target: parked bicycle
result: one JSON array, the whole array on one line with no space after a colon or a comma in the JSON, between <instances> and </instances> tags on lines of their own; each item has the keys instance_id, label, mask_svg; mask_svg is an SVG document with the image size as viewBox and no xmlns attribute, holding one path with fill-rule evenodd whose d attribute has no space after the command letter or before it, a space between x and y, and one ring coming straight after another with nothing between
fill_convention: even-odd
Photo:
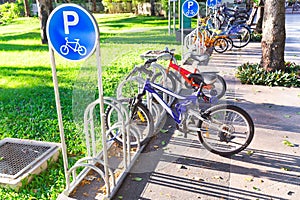
<instances>
[{"instance_id":1,"label":"parked bicycle","mask_svg":"<svg viewBox=\"0 0 300 200\"><path fill-rule=\"evenodd\" d=\"M199 87L190 96L183 96L175 93L159 85L154 83L147 79L144 84L143 91L135 97L129 101L128 108L131 114L131 119L134 121L141 122L143 118L140 118L138 113L141 107L145 107L143 103L144 96L147 92L156 100L154 101L161 105L177 124L179 130L185 133L194 132L198 133L199 140L208 151L224 156L229 156L238 153L247 147L252 141L254 134L254 125L252 120L248 113L241 108L234 105L215 105L206 110L202 109L199 100L201 99L206 101L210 101L210 98L206 96L202 91L203 87L205 84L202 79ZM178 101L173 108L164 101L158 93L162 92L177 99ZM144 135L141 144L143 144L154 134L148 131L149 135ZM143 111L149 114L149 111L145 110ZM106 112L106 116L110 114L110 112Z\"/></svg>"},{"instance_id":2,"label":"parked bicycle","mask_svg":"<svg viewBox=\"0 0 300 200\"><path fill-rule=\"evenodd\" d=\"M230 8L223 4L216 10L214 14L211 15L211 19L212 18L216 28L220 29L225 28L228 24L229 23L233 23L233 24L242 22L245 23L249 18L249 14L247 10L242 9L238 7Z\"/></svg>"},{"instance_id":3,"label":"parked bicycle","mask_svg":"<svg viewBox=\"0 0 300 200\"><path fill-rule=\"evenodd\" d=\"M233 45L232 46L236 48L240 48L244 47L250 42L251 38L251 31L248 25L242 22L238 23L229 22L223 31L219 30L216 29L213 24L213 19L209 17L205 17L205 18L200 19L201 25L200 23L200 28L199 32L204 32L205 34L200 35L200 33L198 37L202 38L202 35L206 36L205 37L204 41L208 40L206 38L216 37L216 35L227 40L229 46ZM231 49L229 48L228 48L224 50L226 51L227 49ZM199 40L200 42L203 40Z\"/></svg>"},{"instance_id":4,"label":"parked bicycle","mask_svg":"<svg viewBox=\"0 0 300 200\"><path fill-rule=\"evenodd\" d=\"M173 79L183 78L185 82L185 86L188 88L192 88L197 89L199 86L203 78L205 84L202 89L205 95L211 97L213 96L219 99L224 96L227 88L225 80L219 75L215 72L200 72L199 68L194 68L194 72L189 71L186 69L181 67L178 63L175 57L174 50L170 50L167 48L162 51L155 51L157 55L157 59L169 60L169 63L167 69L167 73L174 77ZM206 62L209 56L204 54L197 57L199 63ZM163 82L157 80L161 77L161 73L157 73L153 79L157 83ZM178 76L173 73L169 73L170 69L176 70L174 71L178 73ZM151 54L153 51L149 51L145 54Z\"/></svg>"},{"instance_id":5,"label":"parked bicycle","mask_svg":"<svg viewBox=\"0 0 300 200\"><path fill-rule=\"evenodd\" d=\"M300 2L299 4L298 0L297 0L293 3L292 8L292 14L294 11L298 11L300 8Z\"/></svg>"}]
</instances>

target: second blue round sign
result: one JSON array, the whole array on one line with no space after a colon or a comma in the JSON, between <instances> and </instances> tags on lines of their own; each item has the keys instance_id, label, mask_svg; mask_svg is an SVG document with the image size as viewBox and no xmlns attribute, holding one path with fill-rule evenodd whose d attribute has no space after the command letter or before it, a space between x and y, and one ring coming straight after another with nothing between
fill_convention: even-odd
<instances>
[{"instance_id":1,"label":"second blue round sign","mask_svg":"<svg viewBox=\"0 0 300 200\"><path fill-rule=\"evenodd\" d=\"M193 0L186 0L182 5L182 11L185 16L191 18L197 15L199 11L199 5L197 1Z\"/></svg>"}]
</instances>

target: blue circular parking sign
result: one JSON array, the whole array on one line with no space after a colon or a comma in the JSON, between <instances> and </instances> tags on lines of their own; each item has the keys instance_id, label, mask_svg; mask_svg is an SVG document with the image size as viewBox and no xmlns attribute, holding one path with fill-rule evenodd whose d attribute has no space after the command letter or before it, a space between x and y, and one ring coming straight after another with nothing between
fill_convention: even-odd
<instances>
[{"instance_id":1,"label":"blue circular parking sign","mask_svg":"<svg viewBox=\"0 0 300 200\"><path fill-rule=\"evenodd\" d=\"M217 1L217 0L207 0L207 6L209 7L213 7L217 5L218 4L216 3L222 2L219 0L218 1L218 2Z\"/></svg>"},{"instance_id":2,"label":"blue circular parking sign","mask_svg":"<svg viewBox=\"0 0 300 200\"><path fill-rule=\"evenodd\" d=\"M197 1L193 0L186 0L182 5L182 11L185 16L191 18L197 15L199 11L199 5Z\"/></svg>"},{"instance_id":3,"label":"blue circular parking sign","mask_svg":"<svg viewBox=\"0 0 300 200\"><path fill-rule=\"evenodd\" d=\"M49 44L54 50L58 54L64 58L73 61L79 61L88 58L94 52L97 45L98 40L99 36L99 32L97 24L95 20L91 14L81 6L74 4L62 4L54 9L51 13L47 22L47 26L46 28Z\"/></svg>"}]
</instances>

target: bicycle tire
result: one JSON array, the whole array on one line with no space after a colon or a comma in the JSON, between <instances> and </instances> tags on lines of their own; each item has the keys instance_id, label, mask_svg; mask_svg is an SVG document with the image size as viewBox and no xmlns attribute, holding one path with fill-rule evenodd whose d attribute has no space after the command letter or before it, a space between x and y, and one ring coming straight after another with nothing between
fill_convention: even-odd
<instances>
[{"instance_id":1,"label":"bicycle tire","mask_svg":"<svg viewBox=\"0 0 300 200\"><path fill-rule=\"evenodd\" d=\"M214 74L216 77L216 81L213 83L211 88L204 87L202 91L206 96L210 97L215 96L219 99L220 99L225 95L227 88L226 82L223 77L219 75L214 73ZM211 74L208 72L202 72L204 73L199 73L203 76L205 76L205 74ZM213 94L215 95L212 95Z\"/></svg>"},{"instance_id":2,"label":"bicycle tire","mask_svg":"<svg viewBox=\"0 0 300 200\"><path fill-rule=\"evenodd\" d=\"M148 109L153 118L155 130L154 133L155 134L161 130L165 124L167 119L167 115L166 112L163 112L164 108L158 103L154 102L152 102L152 108L151 110L148 106Z\"/></svg>"},{"instance_id":3,"label":"bicycle tire","mask_svg":"<svg viewBox=\"0 0 300 200\"><path fill-rule=\"evenodd\" d=\"M231 38L233 47L238 48L242 48L249 44L249 43L251 39L251 32L247 27L243 26L238 26L229 32L230 38Z\"/></svg>"},{"instance_id":4,"label":"bicycle tire","mask_svg":"<svg viewBox=\"0 0 300 200\"><path fill-rule=\"evenodd\" d=\"M213 153L223 156L230 156L240 152L246 148L251 142L253 138L254 134L254 125L252 120L250 116L246 111L241 108L234 105L217 105L210 108L205 111L208 121L206 122L199 120L198 127L202 130L198 132L198 136L200 141L207 150ZM223 131L219 130L225 130L231 133L228 135ZM212 127L212 125L216 125L217 128Z\"/></svg>"},{"instance_id":5,"label":"bicycle tire","mask_svg":"<svg viewBox=\"0 0 300 200\"><path fill-rule=\"evenodd\" d=\"M67 45L62 45L60 48L60 50L61 54L66 55L69 53L69 49Z\"/></svg>"},{"instance_id":6,"label":"bicycle tire","mask_svg":"<svg viewBox=\"0 0 300 200\"><path fill-rule=\"evenodd\" d=\"M154 131L154 125L153 118L146 106L143 103L139 102L135 104L137 111L134 116L131 116L131 110L128 110L129 114L129 116L133 118L130 121L126 126L130 125L129 130L130 146L132 147L136 147L138 146L138 142L137 138L133 135L134 129L138 130L140 134L137 136L139 136L140 144L141 146L147 143L150 139ZM105 121L106 129L108 130L116 123L118 123L120 117L118 115L117 111L110 106L108 106L105 112ZM118 144L122 146L123 144L123 133L121 133L120 129L114 129L108 133L108 137L112 140L113 140ZM124 104L127 109L129 104L129 99L125 99L121 100L122 104Z\"/></svg>"},{"instance_id":7,"label":"bicycle tire","mask_svg":"<svg viewBox=\"0 0 300 200\"><path fill-rule=\"evenodd\" d=\"M224 38L218 38L214 41L213 46L214 50L219 53L224 53L228 48L228 41Z\"/></svg>"},{"instance_id":8,"label":"bicycle tire","mask_svg":"<svg viewBox=\"0 0 300 200\"><path fill-rule=\"evenodd\" d=\"M230 50L228 51L232 50L233 46L233 44L232 39L228 37L227 39L226 37L227 43L228 41L228 46L227 51Z\"/></svg>"},{"instance_id":9,"label":"bicycle tire","mask_svg":"<svg viewBox=\"0 0 300 200\"><path fill-rule=\"evenodd\" d=\"M79 55L83 56L86 55L87 51L86 47L82 46L80 46L79 45L78 50Z\"/></svg>"},{"instance_id":10,"label":"bicycle tire","mask_svg":"<svg viewBox=\"0 0 300 200\"><path fill-rule=\"evenodd\" d=\"M205 72L197 74L197 73L190 74L189 78L193 78L193 83L200 85L201 81L205 80L205 77L204 79L202 78L206 75L204 74L214 74L212 75L216 76L216 80L212 85L211 83L211 87L203 87L202 91L205 95L206 96L210 97L215 96L219 99L221 99L225 94L227 89L227 85L226 82L223 77L215 73ZM192 86L187 82L185 82L185 87L189 89L192 89ZM218 95L212 95L212 93L216 93Z\"/></svg>"}]
</instances>

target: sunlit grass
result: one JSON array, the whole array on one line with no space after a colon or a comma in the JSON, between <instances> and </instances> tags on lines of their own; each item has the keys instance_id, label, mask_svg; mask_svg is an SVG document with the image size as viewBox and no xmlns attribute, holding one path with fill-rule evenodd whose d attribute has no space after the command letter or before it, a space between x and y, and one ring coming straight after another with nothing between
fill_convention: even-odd
<instances>
[{"instance_id":1,"label":"sunlit grass","mask_svg":"<svg viewBox=\"0 0 300 200\"><path fill-rule=\"evenodd\" d=\"M100 14L96 14L95 16L96 20L99 24L100 32L102 31L108 33L118 33L123 31L126 30L144 28L154 28L158 27L162 28L167 28L168 24L168 22L163 18L152 17L142 16L137 16L133 14L118 14L114 15Z\"/></svg>"},{"instance_id":2,"label":"sunlit grass","mask_svg":"<svg viewBox=\"0 0 300 200\"><path fill-rule=\"evenodd\" d=\"M20 18L13 20L14 21L10 24L2 26L0 26L0 35L12 34L28 32L32 30L39 29L40 27L39 19L38 18L34 18L24 17L25 18Z\"/></svg>"}]
</instances>

